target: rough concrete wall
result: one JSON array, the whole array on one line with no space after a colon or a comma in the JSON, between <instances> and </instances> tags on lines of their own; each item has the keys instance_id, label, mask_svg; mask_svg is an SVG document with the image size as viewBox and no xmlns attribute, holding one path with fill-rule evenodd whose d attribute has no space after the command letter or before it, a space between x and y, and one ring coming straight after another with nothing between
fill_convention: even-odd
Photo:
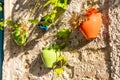
<instances>
[{"instance_id":1,"label":"rough concrete wall","mask_svg":"<svg viewBox=\"0 0 120 80\"><path fill-rule=\"evenodd\" d=\"M17 46L14 42L10 35L9 30L6 26L5 30L4 53L3 74L3 80L119 80L120 68L119 70L120 65L119 60L120 62L119 51L119 20L120 17L119 12L119 6L114 6L114 4L119 5L119 1L120 0L116 0L117 2L112 1L108 0L99 0L96 4L97 7L101 8L101 10L103 14L103 25L100 32L98 37L95 39L91 41L87 41L83 36L78 30L73 31L70 36L68 40L68 44L64 51L62 53L68 60L68 66L65 67L65 70L62 76L58 78L54 77L53 70L47 69L44 66L41 60L40 55L42 48L43 47L50 44L51 43L56 39L55 36L56 30L66 28L70 28L70 24L69 26L68 21L71 17L73 11L77 12L81 12L81 10L87 7L87 0L72 0L70 4L69 3L68 8L66 11L63 15L54 26L54 28L49 30L47 33L41 30L37 27L30 26L32 27L30 33L32 33L31 37L26 46ZM5 0L5 18L9 18L10 17L15 20L19 18L19 17L23 17L27 24L26 20L29 16L30 3L36 1L34 0L17 0L17 3L16 0ZM41 7L36 10L37 12L34 14L44 15L40 12L42 12Z\"/></svg>"},{"instance_id":2,"label":"rough concrete wall","mask_svg":"<svg viewBox=\"0 0 120 80\"><path fill-rule=\"evenodd\" d=\"M111 58L111 63L112 61L111 66L111 74L112 80L120 80L120 0L110 0L110 5L111 3L109 11L110 21L111 22L109 27L110 39L111 53L110 52L111 56L110 54Z\"/></svg>"}]
</instances>

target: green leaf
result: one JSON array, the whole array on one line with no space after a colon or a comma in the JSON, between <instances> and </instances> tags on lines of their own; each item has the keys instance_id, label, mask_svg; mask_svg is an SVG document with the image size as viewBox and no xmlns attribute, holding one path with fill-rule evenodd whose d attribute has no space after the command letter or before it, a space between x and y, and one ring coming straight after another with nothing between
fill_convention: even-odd
<instances>
[{"instance_id":1,"label":"green leaf","mask_svg":"<svg viewBox=\"0 0 120 80\"><path fill-rule=\"evenodd\" d=\"M60 8L65 10L67 6L67 0L48 0L48 2L46 2L46 5L45 3L44 7L50 5L48 4L52 4L54 9L53 9L51 13L49 13L44 17L45 21L42 21L41 24L45 26L47 25L48 27L51 23L55 22L55 19L56 21L58 14L57 16L57 12L58 10L56 9Z\"/></svg>"},{"instance_id":2,"label":"green leaf","mask_svg":"<svg viewBox=\"0 0 120 80\"><path fill-rule=\"evenodd\" d=\"M49 5L50 4L54 4L58 2L58 0L48 0L48 2L45 2L47 3L43 6L45 7Z\"/></svg>"},{"instance_id":3,"label":"green leaf","mask_svg":"<svg viewBox=\"0 0 120 80\"><path fill-rule=\"evenodd\" d=\"M66 9L67 7L67 0L60 0L53 6L57 7L61 7L59 8Z\"/></svg>"},{"instance_id":4,"label":"green leaf","mask_svg":"<svg viewBox=\"0 0 120 80\"><path fill-rule=\"evenodd\" d=\"M0 23L0 30L3 30L4 26L4 22L2 20Z\"/></svg>"},{"instance_id":5,"label":"green leaf","mask_svg":"<svg viewBox=\"0 0 120 80\"><path fill-rule=\"evenodd\" d=\"M58 61L62 61L66 63L67 61L67 59L65 57L61 56L58 58Z\"/></svg>"},{"instance_id":6,"label":"green leaf","mask_svg":"<svg viewBox=\"0 0 120 80\"><path fill-rule=\"evenodd\" d=\"M58 44L56 44L49 46L44 47L43 50L56 50L54 51L58 52L62 50L66 47L66 43L62 42L64 43Z\"/></svg>"},{"instance_id":7,"label":"green leaf","mask_svg":"<svg viewBox=\"0 0 120 80\"><path fill-rule=\"evenodd\" d=\"M15 38L19 36L20 36L20 30L22 30L18 27L19 28L14 28L13 32L14 30L13 34Z\"/></svg>"},{"instance_id":8,"label":"green leaf","mask_svg":"<svg viewBox=\"0 0 120 80\"><path fill-rule=\"evenodd\" d=\"M2 11L3 10L1 6L0 7L0 11Z\"/></svg>"},{"instance_id":9,"label":"green leaf","mask_svg":"<svg viewBox=\"0 0 120 80\"><path fill-rule=\"evenodd\" d=\"M65 44L64 42L59 44L55 44L51 47L53 48L57 51L63 50L66 46L66 42Z\"/></svg>"},{"instance_id":10,"label":"green leaf","mask_svg":"<svg viewBox=\"0 0 120 80\"><path fill-rule=\"evenodd\" d=\"M21 27L22 25L23 24L19 25L14 25L18 27L13 27L13 38L17 44L18 45L24 45L26 42L29 35L28 36L28 31L26 29L25 31L23 27ZM28 27L26 26L25 26L26 28Z\"/></svg>"},{"instance_id":11,"label":"green leaf","mask_svg":"<svg viewBox=\"0 0 120 80\"><path fill-rule=\"evenodd\" d=\"M64 42L60 44L59 47L62 51L66 46L66 43Z\"/></svg>"},{"instance_id":12,"label":"green leaf","mask_svg":"<svg viewBox=\"0 0 120 80\"><path fill-rule=\"evenodd\" d=\"M54 75L55 73L56 77L60 77L58 76L64 72L64 68L57 68L54 70Z\"/></svg>"},{"instance_id":13,"label":"green leaf","mask_svg":"<svg viewBox=\"0 0 120 80\"><path fill-rule=\"evenodd\" d=\"M25 33L21 35L22 34L19 35L20 32L14 32L13 35L13 37L15 41L17 44L18 45L24 45L25 44L28 37L28 35L29 34Z\"/></svg>"},{"instance_id":14,"label":"green leaf","mask_svg":"<svg viewBox=\"0 0 120 80\"><path fill-rule=\"evenodd\" d=\"M11 20L6 20L6 22L5 23L10 26L12 26L12 31L13 29L12 34L13 32L13 37L14 41L18 44L16 45L24 45L26 43L28 36L29 38L28 27L26 25L18 23L19 22L15 22Z\"/></svg>"},{"instance_id":15,"label":"green leaf","mask_svg":"<svg viewBox=\"0 0 120 80\"><path fill-rule=\"evenodd\" d=\"M58 59L57 59L59 64L60 64L61 67L67 63L67 59L65 57L61 56L60 55Z\"/></svg>"},{"instance_id":16,"label":"green leaf","mask_svg":"<svg viewBox=\"0 0 120 80\"><path fill-rule=\"evenodd\" d=\"M48 3L47 1L45 5L44 3L44 7L48 6L51 2L51 0L48 1Z\"/></svg>"},{"instance_id":17,"label":"green leaf","mask_svg":"<svg viewBox=\"0 0 120 80\"><path fill-rule=\"evenodd\" d=\"M16 23L11 20L6 20L6 22L5 23L10 26L15 26Z\"/></svg>"},{"instance_id":18,"label":"green leaf","mask_svg":"<svg viewBox=\"0 0 120 80\"><path fill-rule=\"evenodd\" d=\"M61 38L68 38L70 34L70 31L68 29L64 29L57 32L57 37L59 38L63 37Z\"/></svg>"},{"instance_id":19,"label":"green leaf","mask_svg":"<svg viewBox=\"0 0 120 80\"><path fill-rule=\"evenodd\" d=\"M49 26L51 24L47 21L43 21L39 23L43 25L45 26Z\"/></svg>"},{"instance_id":20,"label":"green leaf","mask_svg":"<svg viewBox=\"0 0 120 80\"><path fill-rule=\"evenodd\" d=\"M50 19L51 17L52 22L55 22L56 16L57 11L55 10L54 9L50 15Z\"/></svg>"},{"instance_id":21,"label":"green leaf","mask_svg":"<svg viewBox=\"0 0 120 80\"><path fill-rule=\"evenodd\" d=\"M39 23L39 20L37 19L31 19L27 21L31 22L30 23L35 25Z\"/></svg>"},{"instance_id":22,"label":"green leaf","mask_svg":"<svg viewBox=\"0 0 120 80\"><path fill-rule=\"evenodd\" d=\"M41 21L40 23L45 26L47 25L48 27L51 23L55 22L56 16L57 11L55 10L54 10L50 13L49 13L45 16L42 18L46 21Z\"/></svg>"}]
</instances>

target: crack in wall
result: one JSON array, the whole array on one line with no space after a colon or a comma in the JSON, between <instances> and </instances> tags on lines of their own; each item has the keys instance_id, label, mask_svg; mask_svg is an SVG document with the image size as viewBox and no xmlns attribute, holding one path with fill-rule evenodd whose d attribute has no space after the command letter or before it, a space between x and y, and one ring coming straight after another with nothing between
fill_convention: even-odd
<instances>
[{"instance_id":1,"label":"crack in wall","mask_svg":"<svg viewBox=\"0 0 120 80\"><path fill-rule=\"evenodd\" d=\"M104 4L102 8L101 9L103 14L102 19L103 17L103 23L104 27L103 34L104 42L106 46L105 49L106 47L107 53L105 53L106 56L105 57L107 58L106 62L109 74L109 80L111 80L111 62L110 55L111 51L110 40L109 28L110 22L109 12L110 2L109 0L103 0Z\"/></svg>"}]
</instances>

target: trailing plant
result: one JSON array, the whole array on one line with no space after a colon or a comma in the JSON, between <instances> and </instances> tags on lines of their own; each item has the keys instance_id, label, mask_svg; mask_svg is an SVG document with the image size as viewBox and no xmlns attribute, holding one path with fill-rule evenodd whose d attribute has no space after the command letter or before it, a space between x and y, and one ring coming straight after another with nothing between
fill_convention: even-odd
<instances>
[{"instance_id":1,"label":"trailing plant","mask_svg":"<svg viewBox=\"0 0 120 80\"><path fill-rule=\"evenodd\" d=\"M36 10L41 4L39 0L36 0L35 4L33 8L32 10L31 8L31 11L30 16L35 13ZM39 19L30 19L27 21L34 25L37 25L39 23Z\"/></svg>"},{"instance_id":2,"label":"trailing plant","mask_svg":"<svg viewBox=\"0 0 120 80\"><path fill-rule=\"evenodd\" d=\"M12 35L14 40L17 44L18 45L22 46L25 45L26 42L29 35L28 30L28 28L25 24L11 21L12 20L7 20L6 23L9 27L10 25L12 30Z\"/></svg>"},{"instance_id":3,"label":"trailing plant","mask_svg":"<svg viewBox=\"0 0 120 80\"><path fill-rule=\"evenodd\" d=\"M65 10L67 6L67 1L69 0L48 0L48 2L43 6L45 7L49 5L50 4L54 5L53 6L53 10L45 16L41 18L39 26L40 28L47 31L50 26L51 23L54 23L58 16L57 14L59 10L59 9L64 10Z\"/></svg>"},{"instance_id":4,"label":"trailing plant","mask_svg":"<svg viewBox=\"0 0 120 80\"><path fill-rule=\"evenodd\" d=\"M69 0L48 0L48 2L43 6L49 6L47 5L52 4L54 8L61 7L59 8L66 9L67 5L67 1Z\"/></svg>"},{"instance_id":5,"label":"trailing plant","mask_svg":"<svg viewBox=\"0 0 120 80\"><path fill-rule=\"evenodd\" d=\"M70 33L69 29L63 29L59 31L58 31L56 35L58 38L62 38L60 37L64 38L68 38L70 34Z\"/></svg>"},{"instance_id":6,"label":"trailing plant","mask_svg":"<svg viewBox=\"0 0 120 80\"><path fill-rule=\"evenodd\" d=\"M56 67L54 70L54 74L57 76L55 77L59 77L64 71L64 67L67 63L67 59L63 56L59 56L57 60ZM68 41L64 41L63 39L67 40L70 35L71 31L70 33L69 29L63 29L59 31L58 31L56 35L58 39L59 38L62 38L63 41L60 43L62 44L58 44L60 47L61 52L66 46L67 42Z\"/></svg>"},{"instance_id":7,"label":"trailing plant","mask_svg":"<svg viewBox=\"0 0 120 80\"><path fill-rule=\"evenodd\" d=\"M36 25L40 22L39 21L38 19L30 19L28 20L31 24Z\"/></svg>"},{"instance_id":8,"label":"trailing plant","mask_svg":"<svg viewBox=\"0 0 120 80\"><path fill-rule=\"evenodd\" d=\"M47 68L54 68L54 73L56 76L57 77L64 72L64 66L66 65L67 61L67 59L61 55L60 54L61 50L62 52L63 50L66 46L66 41L60 41L60 43L58 42L59 43L55 42L56 43L49 46L43 48L41 56L44 63ZM62 38L67 39L69 37L70 33L71 32L67 29L63 29L59 31L58 31L56 35L58 39L59 38Z\"/></svg>"},{"instance_id":9,"label":"trailing plant","mask_svg":"<svg viewBox=\"0 0 120 80\"><path fill-rule=\"evenodd\" d=\"M57 78L58 77L64 72L64 68L60 67L62 68L57 68L54 70L54 74Z\"/></svg>"},{"instance_id":10,"label":"trailing plant","mask_svg":"<svg viewBox=\"0 0 120 80\"><path fill-rule=\"evenodd\" d=\"M60 51L62 51L65 47L66 46L65 43L63 43L59 45L54 45L46 47L43 48L41 56L45 66L48 68L54 68L54 73L56 76L57 77L64 72L64 70L63 65L64 67L67 62L67 59L65 58L66 57L60 56Z\"/></svg>"},{"instance_id":11,"label":"trailing plant","mask_svg":"<svg viewBox=\"0 0 120 80\"><path fill-rule=\"evenodd\" d=\"M64 67L67 63L67 59L65 57L61 56L59 56L57 60L57 65L60 67L56 67L54 70L54 74L57 76L55 77L59 77L64 71Z\"/></svg>"},{"instance_id":12,"label":"trailing plant","mask_svg":"<svg viewBox=\"0 0 120 80\"><path fill-rule=\"evenodd\" d=\"M52 12L47 14L47 15L41 18L39 26L41 29L48 31L49 25L54 22L55 22L56 18L56 15L57 11L56 10L52 10Z\"/></svg>"}]
</instances>

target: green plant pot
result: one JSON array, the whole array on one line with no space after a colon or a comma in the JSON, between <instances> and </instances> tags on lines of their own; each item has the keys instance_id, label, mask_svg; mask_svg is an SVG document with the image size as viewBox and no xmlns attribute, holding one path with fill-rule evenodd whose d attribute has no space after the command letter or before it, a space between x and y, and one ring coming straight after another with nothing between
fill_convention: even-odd
<instances>
[{"instance_id":1,"label":"green plant pot","mask_svg":"<svg viewBox=\"0 0 120 80\"><path fill-rule=\"evenodd\" d=\"M42 60L44 64L47 68L53 68L53 66L54 66L56 62L58 57L59 57L60 53L55 51L56 50L50 49L51 50L45 49L42 51L41 58L42 56Z\"/></svg>"}]
</instances>

